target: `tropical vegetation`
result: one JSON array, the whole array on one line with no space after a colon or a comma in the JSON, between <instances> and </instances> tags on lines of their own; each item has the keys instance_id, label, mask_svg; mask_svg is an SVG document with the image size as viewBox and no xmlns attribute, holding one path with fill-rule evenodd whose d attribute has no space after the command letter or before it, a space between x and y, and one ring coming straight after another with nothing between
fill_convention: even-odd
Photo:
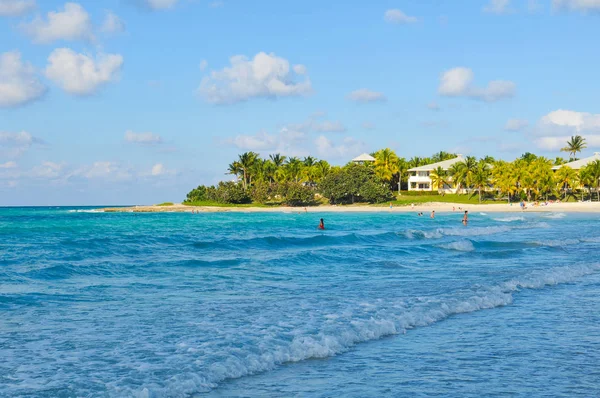
<instances>
[{"instance_id":1,"label":"tropical vegetation","mask_svg":"<svg viewBox=\"0 0 600 398\"><path fill-rule=\"evenodd\" d=\"M376 161L357 164L349 163L343 166L332 166L326 161L309 156L302 158L273 154L265 158L254 152L242 153L228 168L228 173L233 177L233 181L221 182L215 186L200 186L189 192L184 203L189 204L247 204L304 206L322 203L338 204L402 202L402 195L412 195L420 193L408 190L409 169L456 158L455 153L439 152L427 158L414 157L409 159L400 157L391 149L385 148L371 154ZM486 157L478 159L472 156L468 156L446 168L438 167L429 173L432 186L424 195L437 195L438 201L450 201L450 197L445 199L441 196L453 190L452 200L456 201L457 195L465 195L480 203L487 200L504 200L508 202L559 199L563 200L591 198L595 191L595 200L600 201L600 159L577 171L565 165L566 161L560 157L550 159L527 152L512 162ZM562 150L569 153L572 160L586 146L585 139L579 136L573 136Z\"/></svg>"}]
</instances>

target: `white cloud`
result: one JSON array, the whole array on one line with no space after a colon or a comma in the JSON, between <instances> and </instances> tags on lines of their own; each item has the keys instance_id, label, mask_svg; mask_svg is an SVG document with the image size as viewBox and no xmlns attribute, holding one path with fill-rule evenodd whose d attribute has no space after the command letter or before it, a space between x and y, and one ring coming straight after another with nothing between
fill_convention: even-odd
<instances>
[{"instance_id":1,"label":"white cloud","mask_svg":"<svg viewBox=\"0 0 600 398\"><path fill-rule=\"evenodd\" d=\"M484 12L496 14L506 14L512 12L510 8L510 0L490 0L489 4L484 7L483 10Z\"/></svg>"},{"instance_id":2,"label":"white cloud","mask_svg":"<svg viewBox=\"0 0 600 398\"><path fill-rule=\"evenodd\" d=\"M202 60L199 65L199 69L202 71L206 70L206 69L208 66L208 61L206 60Z\"/></svg>"},{"instance_id":3,"label":"white cloud","mask_svg":"<svg viewBox=\"0 0 600 398\"><path fill-rule=\"evenodd\" d=\"M290 64L286 59L279 57L272 53L268 54L260 52L252 60L240 55L231 57L231 66L219 71L214 71L202 80L198 92L209 102L215 104L230 104L258 97L271 98L306 95L312 93L312 85L307 75L303 81L295 82L295 74L290 69Z\"/></svg>"},{"instance_id":4,"label":"white cloud","mask_svg":"<svg viewBox=\"0 0 600 398\"><path fill-rule=\"evenodd\" d=\"M24 24L21 26L24 32L30 36L35 43L50 43L57 40L93 40L92 25L91 20L89 15L82 6L76 3L66 3L63 11L56 12L52 11L47 14L47 20L38 17L30 23Z\"/></svg>"},{"instance_id":5,"label":"white cloud","mask_svg":"<svg viewBox=\"0 0 600 398\"><path fill-rule=\"evenodd\" d=\"M26 14L32 11L36 8L36 0L0 0L0 16L5 16L12 17L21 16Z\"/></svg>"},{"instance_id":6,"label":"white cloud","mask_svg":"<svg viewBox=\"0 0 600 398\"><path fill-rule=\"evenodd\" d=\"M70 49L66 48L60 48L53 51L48 58L48 65L45 71L46 76L57 84L64 90L69 93L75 95L89 95L94 93L104 84L118 80L119 72L123 64L123 56L116 54L105 54L99 56L95 59L87 55L77 53Z\"/></svg>"},{"instance_id":7,"label":"white cloud","mask_svg":"<svg viewBox=\"0 0 600 398\"><path fill-rule=\"evenodd\" d=\"M12 107L26 104L43 96L46 91L46 87L41 83L36 74L35 68L30 63L23 63L20 52L15 51L0 54L0 108L5 107Z\"/></svg>"},{"instance_id":8,"label":"white cloud","mask_svg":"<svg viewBox=\"0 0 600 398\"><path fill-rule=\"evenodd\" d=\"M255 151L266 151L275 150L284 145L284 137L280 134L270 134L264 131L260 131L254 135L239 135L234 138L229 140L228 143L242 150Z\"/></svg>"},{"instance_id":9,"label":"white cloud","mask_svg":"<svg viewBox=\"0 0 600 398\"><path fill-rule=\"evenodd\" d=\"M116 34L124 32L126 28L125 24L117 15L110 11L108 11L105 17L105 19L100 29L102 33L109 34Z\"/></svg>"},{"instance_id":10,"label":"white cloud","mask_svg":"<svg viewBox=\"0 0 600 398\"><path fill-rule=\"evenodd\" d=\"M349 137L344 138L341 143L337 144L321 134L314 142L318 156L325 158L334 159L347 158L348 160L352 157L356 156L366 150L366 144L353 138Z\"/></svg>"},{"instance_id":11,"label":"white cloud","mask_svg":"<svg viewBox=\"0 0 600 398\"><path fill-rule=\"evenodd\" d=\"M341 122L337 121L324 121L320 122L316 121L311 126L313 131L320 132L345 132L346 130L345 126Z\"/></svg>"},{"instance_id":12,"label":"white cloud","mask_svg":"<svg viewBox=\"0 0 600 398\"><path fill-rule=\"evenodd\" d=\"M356 90L350 93L347 98L353 101L362 103L375 102L382 102L387 100L386 96L382 93L369 90L369 89L364 88L362 89Z\"/></svg>"},{"instance_id":13,"label":"white cloud","mask_svg":"<svg viewBox=\"0 0 600 398\"><path fill-rule=\"evenodd\" d=\"M178 1L179 0L144 0L146 4L146 5L155 10L159 10L173 8L171 7L175 6Z\"/></svg>"},{"instance_id":14,"label":"white cloud","mask_svg":"<svg viewBox=\"0 0 600 398\"><path fill-rule=\"evenodd\" d=\"M528 126L529 124L530 123L526 120L522 119L509 119L506 123L504 129L507 131L519 131Z\"/></svg>"},{"instance_id":15,"label":"white cloud","mask_svg":"<svg viewBox=\"0 0 600 398\"><path fill-rule=\"evenodd\" d=\"M534 141L539 148L547 150L557 150L565 146L565 144L572 135L582 135L586 140L588 147L600 148L600 114L594 114L560 109L549 113L541 118L538 123L532 131Z\"/></svg>"},{"instance_id":16,"label":"white cloud","mask_svg":"<svg viewBox=\"0 0 600 398\"><path fill-rule=\"evenodd\" d=\"M306 66L299 64L298 65L294 65L293 68L294 72L299 75L303 75L307 74L307 70Z\"/></svg>"},{"instance_id":17,"label":"white cloud","mask_svg":"<svg viewBox=\"0 0 600 398\"><path fill-rule=\"evenodd\" d=\"M224 6L224 2L222 1L214 1L210 3L209 2L209 7L212 8L220 8Z\"/></svg>"},{"instance_id":18,"label":"white cloud","mask_svg":"<svg viewBox=\"0 0 600 398\"><path fill-rule=\"evenodd\" d=\"M473 85L474 74L471 69L463 67L458 67L449 70L443 73L440 79L440 84L438 90L440 95L452 97L467 97L472 99L490 102L494 102L501 99L510 98L515 95L516 87L515 83L509 81L495 80L489 82L485 88L480 88Z\"/></svg>"},{"instance_id":19,"label":"white cloud","mask_svg":"<svg viewBox=\"0 0 600 398\"><path fill-rule=\"evenodd\" d=\"M419 20L415 17L406 15L405 13L398 9L390 9L385 12L384 16L384 20L389 23L401 24L414 23Z\"/></svg>"},{"instance_id":20,"label":"white cloud","mask_svg":"<svg viewBox=\"0 0 600 398\"><path fill-rule=\"evenodd\" d=\"M600 11L600 0L553 0L552 4L555 9L566 9L576 11L586 12L593 11Z\"/></svg>"},{"instance_id":21,"label":"white cloud","mask_svg":"<svg viewBox=\"0 0 600 398\"><path fill-rule=\"evenodd\" d=\"M40 165L35 167L28 172L27 176L34 178L52 179L56 179L64 176L65 164L60 164L52 162L46 161Z\"/></svg>"},{"instance_id":22,"label":"white cloud","mask_svg":"<svg viewBox=\"0 0 600 398\"><path fill-rule=\"evenodd\" d=\"M124 135L124 139L126 142L140 144L158 144L162 143L162 139L160 135L149 132L136 133L132 131L128 130Z\"/></svg>"},{"instance_id":23,"label":"white cloud","mask_svg":"<svg viewBox=\"0 0 600 398\"><path fill-rule=\"evenodd\" d=\"M1 163L0 164L0 169L13 169L17 167L17 166L16 162L12 161L7 161L9 162Z\"/></svg>"},{"instance_id":24,"label":"white cloud","mask_svg":"<svg viewBox=\"0 0 600 398\"><path fill-rule=\"evenodd\" d=\"M165 174L165 167L160 163L153 165L151 172L152 176L159 176Z\"/></svg>"},{"instance_id":25,"label":"white cloud","mask_svg":"<svg viewBox=\"0 0 600 398\"><path fill-rule=\"evenodd\" d=\"M17 133L7 132L0 132L0 156L4 157L15 158L20 156L36 144L43 144L43 141L31 135L30 133L23 131Z\"/></svg>"},{"instance_id":26,"label":"white cloud","mask_svg":"<svg viewBox=\"0 0 600 398\"><path fill-rule=\"evenodd\" d=\"M130 170L121 166L117 163L108 161L97 161L91 165L82 167L73 172L71 176L83 177L89 179L103 179L117 181L130 180L133 176Z\"/></svg>"}]
</instances>

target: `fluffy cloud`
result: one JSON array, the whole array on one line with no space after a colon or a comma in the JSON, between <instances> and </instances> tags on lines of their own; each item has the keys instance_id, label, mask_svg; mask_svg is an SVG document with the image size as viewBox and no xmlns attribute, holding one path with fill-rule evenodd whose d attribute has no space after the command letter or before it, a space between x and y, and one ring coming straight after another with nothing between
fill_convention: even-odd
<instances>
[{"instance_id":1,"label":"fluffy cloud","mask_svg":"<svg viewBox=\"0 0 600 398\"><path fill-rule=\"evenodd\" d=\"M1 163L0 164L0 169L13 169L17 167L17 166L16 162L12 161L7 161L9 162Z\"/></svg>"},{"instance_id":2,"label":"fluffy cloud","mask_svg":"<svg viewBox=\"0 0 600 398\"><path fill-rule=\"evenodd\" d=\"M438 91L440 95L452 97L466 97L477 100L492 102L507 98L511 98L515 95L516 87L515 82L498 80L490 81L484 89L473 85L474 74L471 69L463 67L457 67L444 72L441 77Z\"/></svg>"},{"instance_id":3,"label":"fluffy cloud","mask_svg":"<svg viewBox=\"0 0 600 398\"><path fill-rule=\"evenodd\" d=\"M159 176L165 174L166 171L164 165L160 163L156 164L152 167L151 174L153 176Z\"/></svg>"},{"instance_id":4,"label":"fluffy cloud","mask_svg":"<svg viewBox=\"0 0 600 398\"><path fill-rule=\"evenodd\" d=\"M21 16L28 13L32 11L36 8L36 0L0 0L0 16L6 16L10 17Z\"/></svg>"},{"instance_id":5,"label":"fluffy cloud","mask_svg":"<svg viewBox=\"0 0 600 398\"><path fill-rule=\"evenodd\" d=\"M202 71L206 70L206 69L208 66L208 61L204 60L202 60L199 65L199 69Z\"/></svg>"},{"instance_id":6,"label":"fluffy cloud","mask_svg":"<svg viewBox=\"0 0 600 398\"><path fill-rule=\"evenodd\" d=\"M21 25L24 32L30 36L35 43L50 43L57 40L89 40L93 39L92 26L91 20L89 15L82 6L76 3L66 3L63 11L56 12L52 11L47 14L47 21L39 17L29 23Z\"/></svg>"},{"instance_id":7,"label":"fluffy cloud","mask_svg":"<svg viewBox=\"0 0 600 398\"><path fill-rule=\"evenodd\" d=\"M509 119L506 123L504 129L507 131L519 131L528 126L529 124L530 123L526 120L522 119Z\"/></svg>"},{"instance_id":8,"label":"fluffy cloud","mask_svg":"<svg viewBox=\"0 0 600 398\"><path fill-rule=\"evenodd\" d=\"M102 33L109 34L115 34L124 32L126 28L124 23L117 15L110 11L108 11L105 17L105 19L100 29Z\"/></svg>"},{"instance_id":9,"label":"fluffy cloud","mask_svg":"<svg viewBox=\"0 0 600 398\"><path fill-rule=\"evenodd\" d=\"M318 155L325 158L332 159L348 158L356 156L366 151L366 144L362 142L349 137L344 138L341 143L337 144L325 136L321 135L314 142Z\"/></svg>"},{"instance_id":10,"label":"fluffy cloud","mask_svg":"<svg viewBox=\"0 0 600 398\"><path fill-rule=\"evenodd\" d=\"M600 0L553 0L552 4L555 9L566 9L576 11L586 12L593 11L600 11Z\"/></svg>"},{"instance_id":11,"label":"fluffy cloud","mask_svg":"<svg viewBox=\"0 0 600 398\"><path fill-rule=\"evenodd\" d=\"M389 23L400 24L416 23L419 20L415 17L407 15L398 9L390 9L385 12L384 16L384 20Z\"/></svg>"},{"instance_id":12,"label":"fluffy cloud","mask_svg":"<svg viewBox=\"0 0 600 398\"><path fill-rule=\"evenodd\" d=\"M560 109L549 113L541 118L533 130L533 139L537 146L543 149L550 150L557 150L565 146L565 144L570 137L577 134L582 135L586 140L588 147L592 147L596 148L600 147L600 114L595 114Z\"/></svg>"},{"instance_id":13,"label":"fluffy cloud","mask_svg":"<svg viewBox=\"0 0 600 398\"><path fill-rule=\"evenodd\" d=\"M286 59L279 57L272 53L268 54L261 52L252 59L239 55L230 58L231 66L219 71L214 71L202 80L198 92L209 102L215 104L230 104L258 97L271 98L306 95L312 93L312 85L307 75L303 81L295 82L295 77L299 74L291 72L290 63Z\"/></svg>"},{"instance_id":14,"label":"fluffy cloud","mask_svg":"<svg viewBox=\"0 0 600 398\"><path fill-rule=\"evenodd\" d=\"M100 55L96 60L90 56L77 53L70 49L66 48L60 48L53 51L48 58L48 65L45 71L46 76L57 84L64 90L69 93L75 95L89 95L94 93L104 84L117 80L119 72L123 64L123 56L116 54L112 54Z\"/></svg>"},{"instance_id":15,"label":"fluffy cloud","mask_svg":"<svg viewBox=\"0 0 600 398\"><path fill-rule=\"evenodd\" d=\"M14 51L0 54L0 107L12 107L26 104L43 96L46 91L46 87L41 83L36 74L35 68L28 63L23 63L20 52Z\"/></svg>"},{"instance_id":16,"label":"fluffy cloud","mask_svg":"<svg viewBox=\"0 0 600 398\"><path fill-rule=\"evenodd\" d=\"M89 179L102 179L116 181L121 181L133 179L133 173L127 168L123 167L118 163L107 161L97 161L91 165L82 167L74 171L70 176L79 177L83 177Z\"/></svg>"},{"instance_id":17,"label":"fluffy cloud","mask_svg":"<svg viewBox=\"0 0 600 398\"><path fill-rule=\"evenodd\" d=\"M144 0L145 4L152 9L156 10L167 9L171 8L177 4L178 0Z\"/></svg>"},{"instance_id":18,"label":"fluffy cloud","mask_svg":"<svg viewBox=\"0 0 600 398\"><path fill-rule=\"evenodd\" d=\"M0 132L0 156L12 158L20 156L28 150L35 144L43 144L43 141L31 135L30 133L23 131L17 133L7 132Z\"/></svg>"},{"instance_id":19,"label":"fluffy cloud","mask_svg":"<svg viewBox=\"0 0 600 398\"><path fill-rule=\"evenodd\" d=\"M364 88L362 89L356 90L348 94L347 98L353 101L362 103L377 102L382 102L387 100L386 96L382 93L369 90L369 89Z\"/></svg>"},{"instance_id":20,"label":"fluffy cloud","mask_svg":"<svg viewBox=\"0 0 600 398\"><path fill-rule=\"evenodd\" d=\"M123 137L126 142L132 143L149 145L162 143L162 139L160 135L149 132L136 133L132 131L128 130Z\"/></svg>"},{"instance_id":21,"label":"fluffy cloud","mask_svg":"<svg viewBox=\"0 0 600 398\"><path fill-rule=\"evenodd\" d=\"M484 12L496 14L506 14L511 12L510 5L510 0L490 0L489 4L484 7L483 10Z\"/></svg>"},{"instance_id":22,"label":"fluffy cloud","mask_svg":"<svg viewBox=\"0 0 600 398\"><path fill-rule=\"evenodd\" d=\"M299 131L282 128L279 133L273 134L263 131L261 131L253 135L239 135L234 138L225 142L241 150L264 152L274 151L290 155L304 153L299 149L305 141L306 137L306 133Z\"/></svg>"}]
</instances>

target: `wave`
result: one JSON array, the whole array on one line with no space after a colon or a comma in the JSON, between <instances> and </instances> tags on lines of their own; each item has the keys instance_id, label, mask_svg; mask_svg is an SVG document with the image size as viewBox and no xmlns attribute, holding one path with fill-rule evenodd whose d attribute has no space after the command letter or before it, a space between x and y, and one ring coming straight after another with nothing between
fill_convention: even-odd
<instances>
[{"instance_id":1,"label":"wave","mask_svg":"<svg viewBox=\"0 0 600 398\"><path fill-rule=\"evenodd\" d=\"M554 247L558 247L571 246L579 244L581 241L578 239L557 239L555 240L549 240L535 241L534 244L541 246Z\"/></svg>"},{"instance_id":2,"label":"wave","mask_svg":"<svg viewBox=\"0 0 600 398\"><path fill-rule=\"evenodd\" d=\"M439 247L450 250L458 251L467 252L475 251L475 248L472 242L468 240L461 240L463 241L458 241L452 242L445 244L440 245Z\"/></svg>"},{"instance_id":3,"label":"wave","mask_svg":"<svg viewBox=\"0 0 600 398\"><path fill-rule=\"evenodd\" d=\"M139 396L188 396L213 389L226 380L239 378L272 370L283 364L330 357L346 352L358 344L394 335L404 334L411 329L428 326L444 320L454 315L467 313L509 305L513 302L514 294L525 289L539 289L565 283L571 283L585 276L597 273L600 269L600 264L557 267L535 271L493 286L455 292L458 297L449 297L433 298L408 306L403 304L384 308L376 312L370 312L368 316L361 318L362 313L343 314L327 317L326 323L334 323L333 327L325 328L325 324L316 333L301 335L291 332L292 340L270 339L275 345L267 349L260 347L240 349L217 362L211 363L203 374L187 372L170 379L164 387L149 386L137 391L126 391L119 389L120 394ZM191 350L183 343L179 348L183 350ZM377 307L376 303L369 307Z\"/></svg>"},{"instance_id":4,"label":"wave","mask_svg":"<svg viewBox=\"0 0 600 398\"><path fill-rule=\"evenodd\" d=\"M567 216L566 213L548 213L550 214L546 214L542 217L546 218L551 219L561 219Z\"/></svg>"},{"instance_id":5,"label":"wave","mask_svg":"<svg viewBox=\"0 0 600 398\"><path fill-rule=\"evenodd\" d=\"M510 217L493 218L493 220L501 222L506 222L521 221L525 221L525 218L521 216L508 216Z\"/></svg>"},{"instance_id":6,"label":"wave","mask_svg":"<svg viewBox=\"0 0 600 398\"><path fill-rule=\"evenodd\" d=\"M105 212L101 209L72 209L67 211L69 212L67 213L103 213Z\"/></svg>"}]
</instances>

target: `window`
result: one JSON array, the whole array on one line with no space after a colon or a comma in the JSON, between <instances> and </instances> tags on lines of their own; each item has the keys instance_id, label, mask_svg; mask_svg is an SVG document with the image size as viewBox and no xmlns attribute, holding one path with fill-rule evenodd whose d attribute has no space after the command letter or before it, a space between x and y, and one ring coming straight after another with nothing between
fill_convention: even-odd
<instances>
[{"instance_id":1,"label":"window","mask_svg":"<svg viewBox=\"0 0 600 398\"><path fill-rule=\"evenodd\" d=\"M419 183L418 185L420 190L421 189L425 189L425 190L429 189L429 184L427 183Z\"/></svg>"}]
</instances>

